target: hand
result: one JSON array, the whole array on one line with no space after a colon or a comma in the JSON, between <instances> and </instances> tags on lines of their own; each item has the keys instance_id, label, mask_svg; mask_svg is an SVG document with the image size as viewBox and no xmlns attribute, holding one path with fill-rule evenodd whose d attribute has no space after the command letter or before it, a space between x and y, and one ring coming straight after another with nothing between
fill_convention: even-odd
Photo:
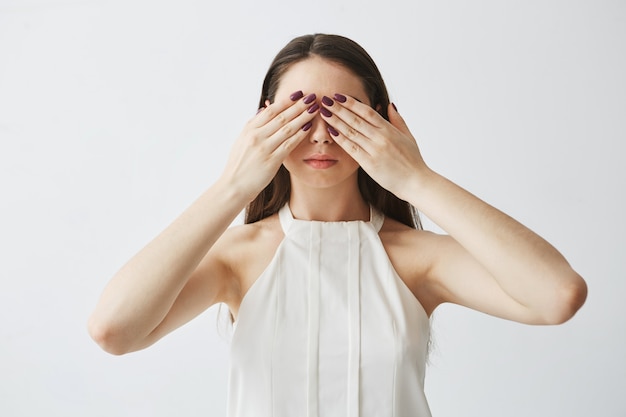
<instances>
[{"instance_id":1,"label":"hand","mask_svg":"<svg viewBox=\"0 0 626 417\"><path fill-rule=\"evenodd\" d=\"M292 94L287 98L278 99L273 103L266 102L266 107L262 108L246 125L232 148L222 179L231 185L237 187L242 194L250 201L267 186L275 175L283 161L288 155L307 135L307 131L311 126L310 122L316 115L319 110L313 106L316 99L314 94L303 97L303 92L299 91Z\"/></svg>"},{"instance_id":2,"label":"hand","mask_svg":"<svg viewBox=\"0 0 626 417\"><path fill-rule=\"evenodd\" d=\"M322 115L330 127L329 131L335 142L341 146L376 182L400 198L408 201L408 196L402 194L409 179L418 179L430 170L423 160L415 139L402 118L394 107L390 104L388 110L389 122L371 107L352 98L337 93L334 100L325 97L322 101L324 108L330 112L322 111Z\"/></svg>"}]
</instances>

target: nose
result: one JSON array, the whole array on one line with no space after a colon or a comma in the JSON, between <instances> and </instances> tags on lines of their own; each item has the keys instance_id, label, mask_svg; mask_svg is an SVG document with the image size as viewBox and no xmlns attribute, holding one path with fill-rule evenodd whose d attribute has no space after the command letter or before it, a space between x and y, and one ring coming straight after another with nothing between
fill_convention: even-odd
<instances>
[{"instance_id":1,"label":"nose","mask_svg":"<svg viewBox=\"0 0 626 417\"><path fill-rule=\"evenodd\" d=\"M326 144L328 145L334 143L332 137L328 131L328 124L322 118L319 114L312 120L312 126L309 132L309 139L310 143L315 144Z\"/></svg>"}]
</instances>

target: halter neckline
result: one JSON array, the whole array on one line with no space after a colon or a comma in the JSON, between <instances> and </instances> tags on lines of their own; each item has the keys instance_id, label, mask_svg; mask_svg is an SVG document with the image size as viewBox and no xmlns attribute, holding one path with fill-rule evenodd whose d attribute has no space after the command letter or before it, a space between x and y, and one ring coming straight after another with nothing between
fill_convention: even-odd
<instances>
[{"instance_id":1,"label":"halter neckline","mask_svg":"<svg viewBox=\"0 0 626 417\"><path fill-rule=\"evenodd\" d=\"M298 222L314 222L326 224L340 224L354 222L361 222L369 224L374 228L377 233L380 231L384 222L384 214L383 214L370 205L370 217L369 221L356 220L354 221L336 221L332 222L312 220L302 220L294 218L288 203L286 203L279 211L279 217L281 225L284 231L288 231L292 224Z\"/></svg>"}]
</instances>

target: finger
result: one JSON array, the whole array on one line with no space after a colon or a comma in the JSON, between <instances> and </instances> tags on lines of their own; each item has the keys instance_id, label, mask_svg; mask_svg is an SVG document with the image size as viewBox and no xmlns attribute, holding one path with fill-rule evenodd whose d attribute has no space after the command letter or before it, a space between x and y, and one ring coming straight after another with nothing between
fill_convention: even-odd
<instances>
[{"instance_id":1,"label":"finger","mask_svg":"<svg viewBox=\"0 0 626 417\"><path fill-rule=\"evenodd\" d=\"M327 97L322 97L322 103L324 107L332 113L342 117L346 123L352 125L351 121L354 121L354 124L359 125L362 121L366 121L368 125L377 128L381 128L385 126L387 122L375 109L368 105L359 101L352 97L336 93L333 98Z\"/></svg>"},{"instance_id":2,"label":"finger","mask_svg":"<svg viewBox=\"0 0 626 417\"><path fill-rule=\"evenodd\" d=\"M266 99L263 106L259 108L254 118L250 122L253 127L260 127L268 123L275 116L289 107L297 103L298 100L304 96L302 91L300 90L290 94L289 99L285 98L278 99L273 103ZM271 107L272 111L268 114L263 111Z\"/></svg>"},{"instance_id":3,"label":"finger","mask_svg":"<svg viewBox=\"0 0 626 417\"><path fill-rule=\"evenodd\" d=\"M406 123L402 117L399 113L394 103L390 103L388 107L388 115L390 123L395 127L402 132L406 134L411 135L411 133Z\"/></svg>"},{"instance_id":4,"label":"finger","mask_svg":"<svg viewBox=\"0 0 626 417\"><path fill-rule=\"evenodd\" d=\"M381 118L388 126L388 122L380 117L378 112L368 106L361 103L354 99L349 99L345 98L345 103L356 104L350 108L342 106L341 101L346 96L336 95L341 100L333 100L328 97L323 97L322 101L323 107L320 112L328 124L334 127L348 139L354 142L369 152L369 148L372 144L371 142L379 139L382 129L374 124Z\"/></svg>"},{"instance_id":5,"label":"finger","mask_svg":"<svg viewBox=\"0 0 626 417\"><path fill-rule=\"evenodd\" d=\"M368 122L348 109L338 104L333 103L330 98L324 97L322 100L323 107L320 111L326 122L333 129L329 129L329 133L332 135L334 140L348 152L352 154L362 150L371 154L372 137L378 134L379 129L373 126Z\"/></svg>"},{"instance_id":6,"label":"finger","mask_svg":"<svg viewBox=\"0 0 626 417\"><path fill-rule=\"evenodd\" d=\"M335 143L336 143L354 159L360 164L364 158L370 155L370 151L369 140L362 135L362 134L346 124L345 122L337 117L333 117L325 119L329 126L328 131Z\"/></svg>"},{"instance_id":7,"label":"finger","mask_svg":"<svg viewBox=\"0 0 626 417\"><path fill-rule=\"evenodd\" d=\"M294 100L294 95L292 95L288 103L285 99L279 103L276 102L268 107L262 113L265 117L265 123L259 127L259 133L263 136L268 137L274 134L278 131L283 128L294 119L306 111L310 114L315 114L319 106L315 104L316 97L314 93L303 97L301 91L299 97Z\"/></svg>"},{"instance_id":8,"label":"finger","mask_svg":"<svg viewBox=\"0 0 626 417\"><path fill-rule=\"evenodd\" d=\"M312 120L317 114L318 110L310 111L310 107L307 107L298 115L283 125L265 141L265 143L270 152L277 152L284 157L308 135L308 131L312 126Z\"/></svg>"}]
</instances>

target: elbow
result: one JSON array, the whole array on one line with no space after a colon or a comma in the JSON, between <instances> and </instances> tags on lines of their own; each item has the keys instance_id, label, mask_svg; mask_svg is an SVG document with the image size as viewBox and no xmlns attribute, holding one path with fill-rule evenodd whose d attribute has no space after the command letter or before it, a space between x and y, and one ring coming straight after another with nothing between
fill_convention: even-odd
<instances>
[{"instance_id":1,"label":"elbow","mask_svg":"<svg viewBox=\"0 0 626 417\"><path fill-rule=\"evenodd\" d=\"M106 352L116 356L123 355L132 351L126 342L124 342L120 334L121 332L117 331L112 325L100 321L92 315L89 319L87 327L88 332L91 338Z\"/></svg>"},{"instance_id":2,"label":"elbow","mask_svg":"<svg viewBox=\"0 0 626 417\"><path fill-rule=\"evenodd\" d=\"M550 325L557 325L562 324L571 319L584 304L587 298L588 290L586 283L582 277L576 273L572 271L572 276L563 284L555 291L555 295L551 303L550 313L545 318L545 324Z\"/></svg>"}]
</instances>

